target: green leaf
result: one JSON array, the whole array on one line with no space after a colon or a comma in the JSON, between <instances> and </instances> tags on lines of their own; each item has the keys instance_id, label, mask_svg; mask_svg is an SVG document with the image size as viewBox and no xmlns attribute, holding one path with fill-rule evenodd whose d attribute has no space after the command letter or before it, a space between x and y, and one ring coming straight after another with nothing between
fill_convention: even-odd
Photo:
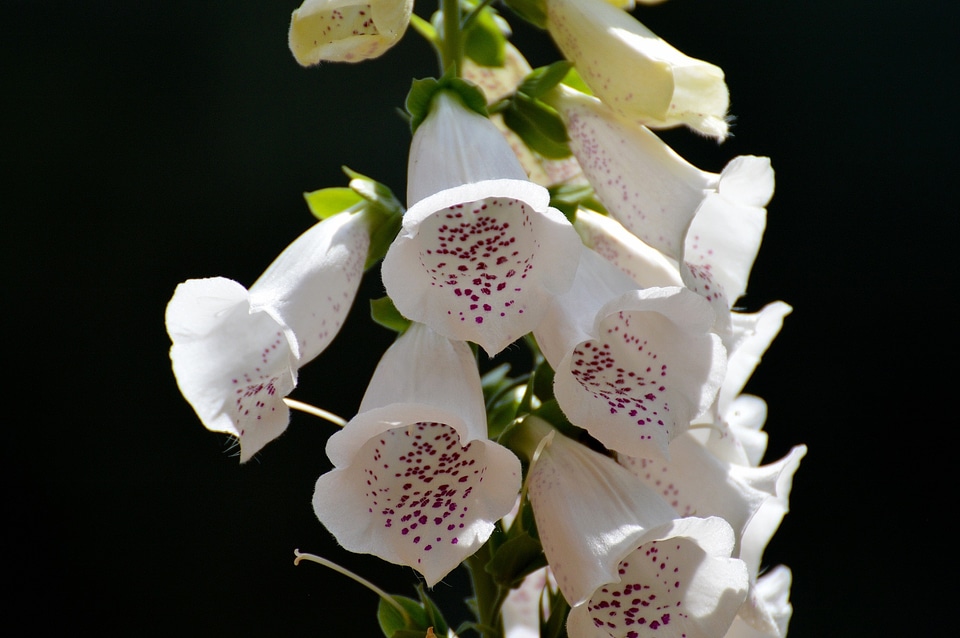
<instances>
[{"instance_id":1,"label":"green leaf","mask_svg":"<svg viewBox=\"0 0 960 638\"><path fill-rule=\"evenodd\" d=\"M521 18L533 25L542 29L546 29L547 25L547 18L546 5L544 0L504 0L505 5Z\"/></svg>"},{"instance_id":2,"label":"green leaf","mask_svg":"<svg viewBox=\"0 0 960 638\"><path fill-rule=\"evenodd\" d=\"M311 213L318 219L322 220L347 210L359 203L362 199L353 189L346 187L331 187L315 191L304 193L304 197Z\"/></svg>"},{"instance_id":3,"label":"green leaf","mask_svg":"<svg viewBox=\"0 0 960 638\"><path fill-rule=\"evenodd\" d=\"M403 316L396 308L389 296L385 296L378 299L370 300L371 318L378 324L401 335L409 326L412 322Z\"/></svg>"},{"instance_id":4,"label":"green leaf","mask_svg":"<svg viewBox=\"0 0 960 638\"><path fill-rule=\"evenodd\" d=\"M540 634L541 638L567 638L566 625L566 621L570 608L560 591L556 590L549 595L549 604L550 614L548 618L542 619L541 613Z\"/></svg>"},{"instance_id":5,"label":"green leaf","mask_svg":"<svg viewBox=\"0 0 960 638\"><path fill-rule=\"evenodd\" d=\"M418 601L404 596L395 595L391 597L407 612L409 619L409 624L398 609L381 598L378 606L377 617L379 625L385 636L392 638L400 631L405 630L419 631L418 637L422 638L429 626L429 619L426 611Z\"/></svg>"},{"instance_id":6,"label":"green leaf","mask_svg":"<svg viewBox=\"0 0 960 638\"><path fill-rule=\"evenodd\" d=\"M504 123L520 137L527 147L546 158L559 159L567 157L571 154L565 126L558 113L544 103L521 94L517 94L502 112Z\"/></svg>"},{"instance_id":7,"label":"green leaf","mask_svg":"<svg viewBox=\"0 0 960 638\"><path fill-rule=\"evenodd\" d=\"M496 21L494 11L488 7L484 7L476 16L469 29L466 33L464 52L468 57L481 66L494 67L502 67L505 60L506 38Z\"/></svg>"},{"instance_id":8,"label":"green leaf","mask_svg":"<svg viewBox=\"0 0 960 638\"><path fill-rule=\"evenodd\" d=\"M387 216L402 213L404 207L389 187L367 176L352 170L344 165L341 170L350 178L349 187L363 199L374 205L378 211Z\"/></svg>"},{"instance_id":9,"label":"green leaf","mask_svg":"<svg viewBox=\"0 0 960 638\"><path fill-rule=\"evenodd\" d=\"M565 60L560 60L549 65L535 69L525 78L516 91L533 98L539 98L558 84L562 82L564 78L573 67L572 63Z\"/></svg>"},{"instance_id":10,"label":"green leaf","mask_svg":"<svg viewBox=\"0 0 960 638\"><path fill-rule=\"evenodd\" d=\"M525 576L542 567L546 566L547 562L539 542L526 533L522 533L502 544L484 568L500 586L512 588L519 584Z\"/></svg>"}]
</instances>

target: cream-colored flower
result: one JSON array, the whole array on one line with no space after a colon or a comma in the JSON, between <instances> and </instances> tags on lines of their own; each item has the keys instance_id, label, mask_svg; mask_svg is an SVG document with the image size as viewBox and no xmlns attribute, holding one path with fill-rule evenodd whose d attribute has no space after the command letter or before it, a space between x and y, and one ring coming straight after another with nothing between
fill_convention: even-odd
<instances>
[{"instance_id":1,"label":"cream-colored flower","mask_svg":"<svg viewBox=\"0 0 960 638\"><path fill-rule=\"evenodd\" d=\"M368 3L361 0L304 0L301 6L292 13L288 37L289 47L298 63L304 66L316 65L322 61L355 62L378 57L400 40L408 27L413 7L413 0L372 0Z\"/></svg>"},{"instance_id":2,"label":"cream-colored flower","mask_svg":"<svg viewBox=\"0 0 960 638\"><path fill-rule=\"evenodd\" d=\"M722 140L728 133L727 114L729 96L722 69L710 63L689 57L661 39L628 13L605 0L546 0L548 30L563 55L572 62L594 94L623 116L652 128L664 128L685 125L705 135Z\"/></svg>"}]
</instances>

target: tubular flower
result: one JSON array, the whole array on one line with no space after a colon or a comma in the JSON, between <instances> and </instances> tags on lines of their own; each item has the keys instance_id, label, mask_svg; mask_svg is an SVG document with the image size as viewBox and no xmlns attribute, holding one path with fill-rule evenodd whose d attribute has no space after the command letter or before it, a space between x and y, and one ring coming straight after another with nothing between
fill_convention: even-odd
<instances>
[{"instance_id":1,"label":"tubular flower","mask_svg":"<svg viewBox=\"0 0 960 638\"><path fill-rule=\"evenodd\" d=\"M748 578L744 562L730 557L735 538L729 525L720 518L676 518L676 513L658 495L612 459L555 433L549 433L530 469L528 492L547 559L562 593L572 608L566 625L571 638L656 635L709 637L723 634L746 595ZM526 419L538 433L549 428L535 417Z\"/></svg>"},{"instance_id":2,"label":"tubular flower","mask_svg":"<svg viewBox=\"0 0 960 638\"><path fill-rule=\"evenodd\" d=\"M561 85L545 98L557 109L567 126L572 153L576 156L587 179L610 214L646 243L680 263L684 258L684 247L690 226L702 208L707 219L735 220L737 231L748 222L738 220L746 215L739 210L744 207L754 213L763 188L751 182L760 175L772 191L772 171L765 175L760 164L769 170L769 161L764 158L738 157L731 161L721 174L702 171L683 159L650 130L624 119L597 99ZM717 228L708 221L704 223L704 232ZM708 248L721 248L719 240Z\"/></svg>"},{"instance_id":3,"label":"tubular flower","mask_svg":"<svg viewBox=\"0 0 960 638\"><path fill-rule=\"evenodd\" d=\"M246 461L286 429L290 413L282 399L296 387L298 368L316 357L330 344L350 310L362 277L369 241L367 226L361 215L340 213L314 225L286 248L248 290L235 281L220 277L189 280L178 285L166 309L166 327L172 342L170 357L179 388L207 429L234 435L239 439L241 463Z\"/></svg>"},{"instance_id":4,"label":"tubular flower","mask_svg":"<svg viewBox=\"0 0 960 638\"><path fill-rule=\"evenodd\" d=\"M316 65L322 61L347 62L357 62L378 57L399 41L408 27L413 7L413 0L315 0L304 0L300 7L292 13L288 36L289 47L298 63L304 66Z\"/></svg>"},{"instance_id":5,"label":"tubular flower","mask_svg":"<svg viewBox=\"0 0 960 638\"><path fill-rule=\"evenodd\" d=\"M402 229L387 252L382 265L383 284L397 308L404 316L427 325L450 339L476 342L492 357L540 323L548 299L567 290L575 274L581 241L570 223L558 210L549 207L548 190L529 181L509 146L491 121L463 107L457 98L443 92L434 98L434 108L417 130L411 146L408 192L409 210L404 214Z\"/></svg>"},{"instance_id":6,"label":"tubular flower","mask_svg":"<svg viewBox=\"0 0 960 638\"><path fill-rule=\"evenodd\" d=\"M563 55L573 63L592 92L611 108L629 120L655 129L685 125L702 134L723 141L728 131L726 116L730 99L723 71L717 66L685 55L657 36L629 14L605 0L546 0L547 29Z\"/></svg>"},{"instance_id":7,"label":"tubular flower","mask_svg":"<svg viewBox=\"0 0 960 638\"><path fill-rule=\"evenodd\" d=\"M348 551L374 554L389 562L410 566L421 573L431 587L486 542L496 522L513 508L520 485L520 464L515 454L488 439L480 376L468 345L444 338L423 325L414 323L384 354L373 375L356 416L328 440L327 453L335 468L317 480L313 501L316 516Z\"/></svg>"},{"instance_id":8,"label":"tubular flower","mask_svg":"<svg viewBox=\"0 0 960 638\"><path fill-rule=\"evenodd\" d=\"M581 267L571 291L552 300L547 316L534 333L544 355L555 371L554 392L561 409L572 423L584 428L610 449L632 456L666 456L668 443L685 431L692 419L708 410L714 401L725 371L725 353L718 336L709 332L714 315L706 301L686 289L674 287L634 289L615 295L614 283L618 278L629 279L615 267L590 251L581 257Z\"/></svg>"},{"instance_id":9,"label":"tubular flower","mask_svg":"<svg viewBox=\"0 0 960 638\"><path fill-rule=\"evenodd\" d=\"M778 488L784 489L782 478L786 474L792 475L803 452L798 448L779 461L760 467L752 467L733 464L717 458L690 434L687 433L674 439L670 446L670 460L628 457L618 454L618 460L650 488L660 492L661 496L676 510L679 516L718 516L729 522L736 535L735 555L740 553L740 539L754 515L769 499L778 497Z\"/></svg>"}]
</instances>

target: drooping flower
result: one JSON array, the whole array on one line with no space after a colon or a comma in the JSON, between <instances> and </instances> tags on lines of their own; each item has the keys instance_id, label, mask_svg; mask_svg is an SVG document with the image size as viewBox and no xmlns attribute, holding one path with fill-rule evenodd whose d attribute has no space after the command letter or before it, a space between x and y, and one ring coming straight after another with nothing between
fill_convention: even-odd
<instances>
[{"instance_id":1,"label":"drooping flower","mask_svg":"<svg viewBox=\"0 0 960 638\"><path fill-rule=\"evenodd\" d=\"M178 285L166 309L166 327L172 342L170 357L179 388L207 429L237 436L240 447L240 462L245 462L287 428L290 412L282 399L296 387L298 369L321 353L332 341L350 310L362 276L370 236L362 214L340 213L314 225L286 248L248 290L235 281L221 277L189 280Z\"/></svg>"},{"instance_id":2,"label":"drooping flower","mask_svg":"<svg viewBox=\"0 0 960 638\"><path fill-rule=\"evenodd\" d=\"M549 567L543 567L526 576L520 585L510 590L505 599L501 611L505 638L541 638L540 622L542 618L548 617L550 612L549 593L556 590L556 584Z\"/></svg>"},{"instance_id":3,"label":"drooping flower","mask_svg":"<svg viewBox=\"0 0 960 638\"><path fill-rule=\"evenodd\" d=\"M676 511L679 516L719 516L730 524L736 535L735 555L740 555L740 539L756 513L771 498L781 498L777 488L789 490L789 480L803 455L805 448L797 448L779 461L759 467L738 465L717 458L688 432L671 441L669 461L659 458L639 458L618 455L618 460L650 488L658 492Z\"/></svg>"},{"instance_id":4,"label":"drooping flower","mask_svg":"<svg viewBox=\"0 0 960 638\"><path fill-rule=\"evenodd\" d=\"M424 323L450 339L476 342L492 357L535 327L545 312L546 300L568 289L575 274L581 241L570 223L558 210L549 207L548 190L529 181L505 139L488 119L466 108L454 94L442 91L434 98L431 112L416 131L411 146L408 176L408 200L410 206L403 218L403 227L386 254L381 269L384 286L399 311L409 319Z\"/></svg>"},{"instance_id":5,"label":"drooping flower","mask_svg":"<svg viewBox=\"0 0 960 638\"><path fill-rule=\"evenodd\" d=\"M566 627L571 638L585 638L636 635L663 635L707 638L720 635L730 624L747 591L748 575L743 562L730 556L734 546L734 533L721 518L679 518L665 501L614 460L553 432L537 417L527 417L522 426L531 428L527 437L545 439L530 467L528 492L545 554L562 594L572 608Z\"/></svg>"},{"instance_id":6,"label":"drooping flower","mask_svg":"<svg viewBox=\"0 0 960 638\"><path fill-rule=\"evenodd\" d=\"M718 337L710 332L714 315L707 302L694 293L680 287L660 287L638 290L625 274L591 250L585 248L572 290L553 299L542 323L534 332L538 345L555 371L554 393L562 410L571 422L586 429L608 448L632 456L666 455L669 442L686 430L691 420L712 406L724 375L726 355Z\"/></svg>"},{"instance_id":7,"label":"drooping flower","mask_svg":"<svg viewBox=\"0 0 960 638\"><path fill-rule=\"evenodd\" d=\"M486 419L481 384L474 357L467 344L442 337L422 324L414 323L384 354L373 375L356 416L328 440L327 453L335 468L317 480L313 501L316 516L348 551L373 554L393 563L410 566L421 573L431 587L486 542L496 521L512 509L520 486L520 466L516 455L486 437Z\"/></svg>"},{"instance_id":8,"label":"drooping flower","mask_svg":"<svg viewBox=\"0 0 960 638\"><path fill-rule=\"evenodd\" d=\"M792 580L792 571L784 565L779 565L758 578L740 612L723 638L785 638L793 610L789 597ZM744 607L758 612L749 612L749 617ZM745 616L751 618L749 622Z\"/></svg>"},{"instance_id":9,"label":"drooping flower","mask_svg":"<svg viewBox=\"0 0 960 638\"><path fill-rule=\"evenodd\" d=\"M738 299L745 294L750 273L759 249L766 223L766 206L772 196L774 187L774 172L767 157L740 156L728 163L716 180L716 189L708 193L698 208L685 238L684 263L682 273L686 285L714 303L718 313L730 310Z\"/></svg>"},{"instance_id":10,"label":"drooping flower","mask_svg":"<svg viewBox=\"0 0 960 638\"><path fill-rule=\"evenodd\" d=\"M355 62L378 57L399 41L408 27L414 4L412 0L304 0L300 7L292 13L288 36L289 47L295 58L303 66L315 65L323 61L346 62Z\"/></svg>"},{"instance_id":11,"label":"drooping flower","mask_svg":"<svg viewBox=\"0 0 960 638\"><path fill-rule=\"evenodd\" d=\"M685 125L703 134L723 141L728 131L726 116L730 100L723 71L715 65L687 56L657 36L628 13L614 6L606 0L546 0L548 30L563 55L573 63L592 92L611 108L629 120L655 129Z\"/></svg>"},{"instance_id":12,"label":"drooping flower","mask_svg":"<svg viewBox=\"0 0 960 638\"><path fill-rule=\"evenodd\" d=\"M708 249L725 247L720 238L726 237L713 220L731 224L738 233L750 225L756 226L757 208L763 213L759 229L762 234L765 215L762 193L768 186L767 201L772 193L772 172L767 159L747 156L734 158L720 174L702 171L683 159L650 130L620 116L598 99L560 85L545 97L557 110L567 125L571 149L597 196L612 216L643 241L679 263L683 261L685 243L691 223L704 209L703 234L709 234L712 242Z\"/></svg>"}]
</instances>

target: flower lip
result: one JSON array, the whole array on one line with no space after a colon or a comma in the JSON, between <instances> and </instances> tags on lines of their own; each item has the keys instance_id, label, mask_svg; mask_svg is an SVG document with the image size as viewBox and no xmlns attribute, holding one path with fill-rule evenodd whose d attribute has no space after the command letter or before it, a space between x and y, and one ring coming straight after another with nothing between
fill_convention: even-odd
<instances>
[{"instance_id":1,"label":"flower lip","mask_svg":"<svg viewBox=\"0 0 960 638\"><path fill-rule=\"evenodd\" d=\"M557 210L549 207L549 195L545 188L526 180L500 179L460 185L426 197L408 210L403 219L403 228L386 254L381 271L385 288L402 315L427 325L451 339L476 342L492 357L533 329L546 311L546 299L569 288L575 275L581 242L569 221Z\"/></svg>"}]
</instances>

